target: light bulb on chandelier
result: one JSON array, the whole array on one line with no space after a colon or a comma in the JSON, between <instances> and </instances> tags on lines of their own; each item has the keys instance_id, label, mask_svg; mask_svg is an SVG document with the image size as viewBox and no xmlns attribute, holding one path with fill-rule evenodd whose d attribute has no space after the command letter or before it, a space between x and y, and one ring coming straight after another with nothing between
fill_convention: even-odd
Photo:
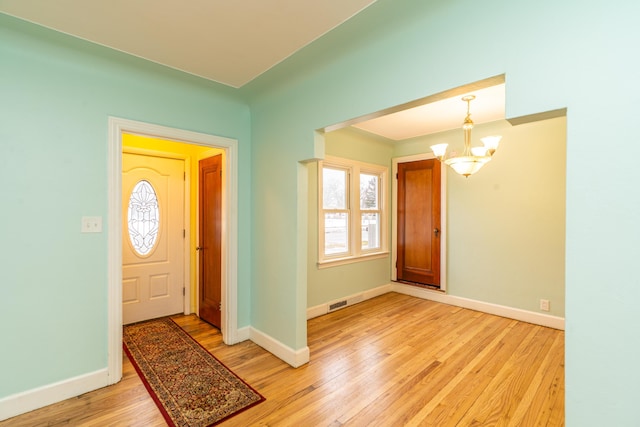
<instances>
[{"instance_id":1,"label":"light bulb on chandelier","mask_svg":"<svg viewBox=\"0 0 640 427\"><path fill-rule=\"evenodd\" d=\"M470 108L470 102L475 99L475 95L469 95L462 98L463 101L467 102L467 114L463 123L464 141L464 150L461 156L455 156L447 157L447 150L448 144L444 143L431 146L434 156L452 168L457 173L466 177L470 176L480 170L485 164L489 162L497 149L502 136L488 136L481 139L483 146L471 147L471 131L474 125L471 119Z\"/></svg>"}]
</instances>

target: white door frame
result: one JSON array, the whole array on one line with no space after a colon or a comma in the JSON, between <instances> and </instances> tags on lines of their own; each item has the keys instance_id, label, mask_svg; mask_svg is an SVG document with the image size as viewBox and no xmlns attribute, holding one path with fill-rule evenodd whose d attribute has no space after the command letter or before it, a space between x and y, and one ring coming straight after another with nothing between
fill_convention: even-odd
<instances>
[{"instance_id":1,"label":"white door frame","mask_svg":"<svg viewBox=\"0 0 640 427\"><path fill-rule=\"evenodd\" d=\"M392 205L391 209L392 223L391 262L391 276L392 281L397 281L397 208L398 164L403 163L416 161L434 159L433 153L424 153L421 154L392 158L392 178L394 176L392 188ZM446 292L447 284L447 205L447 166L442 165L441 170L441 213L440 276L440 290Z\"/></svg>"},{"instance_id":2,"label":"white door frame","mask_svg":"<svg viewBox=\"0 0 640 427\"><path fill-rule=\"evenodd\" d=\"M109 116L108 123L108 202L107 235L108 254L107 267L108 304L107 311L108 345L108 384L114 384L122 378L122 204L122 134L126 133L221 149L225 152L224 175L226 185L223 191L223 249L222 260L223 266L222 289L222 329L223 341L227 344L234 344L238 342L237 313L237 258L238 236L238 141L233 139L118 118Z\"/></svg>"}]
</instances>

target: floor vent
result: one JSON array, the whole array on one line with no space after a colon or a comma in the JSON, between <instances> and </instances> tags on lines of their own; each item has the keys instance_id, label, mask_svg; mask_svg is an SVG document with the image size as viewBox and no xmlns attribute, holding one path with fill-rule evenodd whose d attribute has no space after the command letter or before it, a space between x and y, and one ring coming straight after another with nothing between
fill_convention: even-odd
<instances>
[{"instance_id":1,"label":"floor vent","mask_svg":"<svg viewBox=\"0 0 640 427\"><path fill-rule=\"evenodd\" d=\"M347 305L347 301L345 300L341 300L343 301L336 302L332 304L329 305L329 312L333 311L339 308L343 307Z\"/></svg>"}]
</instances>

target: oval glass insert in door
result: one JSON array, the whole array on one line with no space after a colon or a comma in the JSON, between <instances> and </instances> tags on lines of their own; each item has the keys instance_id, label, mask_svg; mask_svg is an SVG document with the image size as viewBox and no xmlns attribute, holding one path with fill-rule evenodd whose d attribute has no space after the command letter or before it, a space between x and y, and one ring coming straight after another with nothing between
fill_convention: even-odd
<instances>
[{"instance_id":1,"label":"oval glass insert in door","mask_svg":"<svg viewBox=\"0 0 640 427\"><path fill-rule=\"evenodd\" d=\"M151 253L155 246L158 240L160 218L160 214L157 194L151 183L145 180L140 180L134 187L129 198L128 217L127 225L130 242L136 253L141 256L145 256Z\"/></svg>"}]
</instances>

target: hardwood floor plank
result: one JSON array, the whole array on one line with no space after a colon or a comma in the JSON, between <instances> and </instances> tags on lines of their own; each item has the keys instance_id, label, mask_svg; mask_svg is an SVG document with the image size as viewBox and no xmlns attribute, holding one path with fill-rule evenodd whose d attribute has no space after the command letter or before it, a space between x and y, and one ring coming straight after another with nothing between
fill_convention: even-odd
<instances>
[{"instance_id":1,"label":"hardwood floor plank","mask_svg":"<svg viewBox=\"0 0 640 427\"><path fill-rule=\"evenodd\" d=\"M394 293L389 293L308 321L308 343L312 360L307 365L294 369L250 341L230 346L224 345L219 331L194 316L175 316L175 321L234 372L266 397L266 401L222 423L221 427L240 426L498 426L564 426L564 332ZM123 357L123 380L117 384L1 422L0 426L165 426L165 422L128 360Z\"/></svg>"},{"instance_id":2,"label":"hardwood floor plank","mask_svg":"<svg viewBox=\"0 0 640 427\"><path fill-rule=\"evenodd\" d=\"M542 396L541 409L536 420L535 426L557 425L562 426L564 425L564 365L562 364L556 368L555 372L551 373L552 381L547 393Z\"/></svg>"},{"instance_id":3,"label":"hardwood floor plank","mask_svg":"<svg viewBox=\"0 0 640 427\"><path fill-rule=\"evenodd\" d=\"M482 394L469 409L465 415L459 422L463 425L498 425L501 415L509 410L509 389L518 374L517 367L523 365L517 363L523 363L522 348L528 348L528 346L534 339L537 331L534 329L528 329L528 333L520 343L503 362L499 370L487 385Z\"/></svg>"},{"instance_id":4,"label":"hardwood floor plank","mask_svg":"<svg viewBox=\"0 0 640 427\"><path fill-rule=\"evenodd\" d=\"M555 375L548 374L554 372L562 365L562 361L564 354L564 334L555 334L551 347L539 367L529 385L514 414L509 423L509 426L516 427L524 425L536 425L536 421L539 415L543 412L542 407L544 400L551 390Z\"/></svg>"},{"instance_id":5,"label":"hardwood floor plank","mask_svg":"<svg viewBox=\"0 0 640 427\"><path fill-rule=\"evenodd\" d=\"M409 347L417 356L407 359L398 373L404 375L403 379L414 380L416 374L425 373L422 369L428 367L438 366L437 370L430 372L416 384L404 381L401 387L396 387L387 393L373 405L365 408L348 424L346 419L340 419L347 424L358 425L360 420L379 419L388 417L391 412L389 408L405 417L410 418L412 410L418 410L425 402L429 400L439 387L437 383L440 377L445 377L444 372L452 372L459 368L462 364L449 363L447 367L443 365L444 361L438 354L448 354L447 348L451 346L455 336L461 336L461 330L471 330L470 325L476 322L472 317L470 323L460 323L460 330L455 329L448 333L444 327L442 331L446 332L442 339L429 345L429 341L424 341L420 347L413 344ZM473 316L473 312L468 311L467 315ZM400 406L397 402L403 402ZM411 387L407 391L406 387Z\"/></svg>"},{"instance_id":6,"label":"hardwood floor plank","mask_svg":"<svg viewBox=\"0 0 640 427\"><path fill-rule=\"evenodd\" d=\"M456 413L462 416L479 396L483 389L484 385L480 380L489 377L481 372L487 365L486 359L491 358L502 345L506 336L512 332L516 322L511 320L502 330L489 330L490 334L474 345L464 348L461 360L457 361L450 360L449 363L452 367L452 374L443 376L440 382L434 388L434 393L422 407L418 413L408 421L407 425L417 426L423 424L427 418L433 425L453 425L459 421L459 417L456 417ZM477 380L473 381L474 372ZM459 396L465 396L462 401Z\"/></svg>"}]
</instances>

